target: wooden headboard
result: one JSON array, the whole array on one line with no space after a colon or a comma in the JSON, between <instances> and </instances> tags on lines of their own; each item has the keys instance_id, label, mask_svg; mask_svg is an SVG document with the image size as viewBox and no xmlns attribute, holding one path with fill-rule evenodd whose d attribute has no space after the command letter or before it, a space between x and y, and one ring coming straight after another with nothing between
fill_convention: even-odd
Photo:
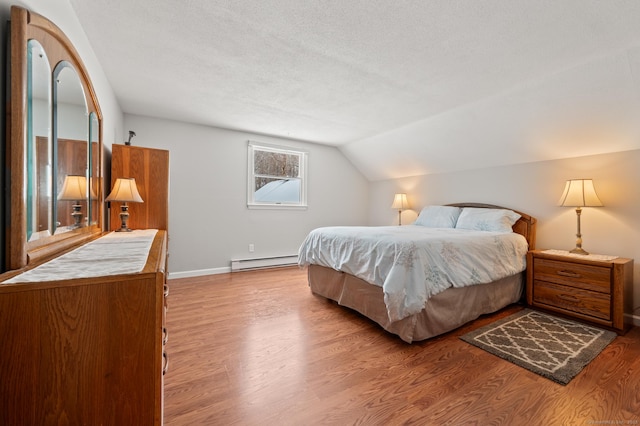
<instances>
[{"instance_id":1,"label":"wooden headboard","mask_svg":"<svg viewBox=\"0 0 640 426\"><path fill-rule=\"evenodd\" d=\"M529 215L516 210L496 205L479 203L455 203L446 205L457 207L490 208L511 210L521 215L521 216L512 227L514 232L518 233L524 236L529 245L529 250L535 250L536 234L536 224L537 220L533 217Z\"/></svg>"}]
</instances>

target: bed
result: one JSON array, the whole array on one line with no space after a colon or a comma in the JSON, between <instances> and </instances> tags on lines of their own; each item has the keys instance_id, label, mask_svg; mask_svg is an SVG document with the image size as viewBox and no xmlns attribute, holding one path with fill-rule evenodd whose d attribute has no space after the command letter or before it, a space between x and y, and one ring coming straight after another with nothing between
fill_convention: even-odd
<instances>
[{"instance_id":1,"label":"bed","mask_svg":"<svg viewBox=\"0 0 640 426\"><path fill-rule=\"evenodd\" d=\"M381 227L326 227L312 230L301 245L298 256L299 266L308 266L308 283L313 294L332 300L367 317L408 343L427 339L452 330L484 314L492 313L521 299L525 283L526 251L535 248L535 218L521 212L490 204L458 203L444 206L426 206L413 225Z\"/></svg>"}]
</instances>

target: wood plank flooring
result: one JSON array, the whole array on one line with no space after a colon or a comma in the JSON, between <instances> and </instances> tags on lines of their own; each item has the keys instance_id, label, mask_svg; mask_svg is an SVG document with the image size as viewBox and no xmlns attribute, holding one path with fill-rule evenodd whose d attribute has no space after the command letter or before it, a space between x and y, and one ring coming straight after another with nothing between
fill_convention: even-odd
<instances>
[{"instance_id":1,"label":"wood plank flooring","mask_svg":"<svg viewBox=\"0 0 640 426\"><path fill-rule=\"evenodd\" d=\"M640 328L634 327L624 336L619 336L567 386L562 386L485 352L460 340L461 334L521 309L515 306L478 320L446 335L409 345L353 311L311 294L306 283L306 270L295 267L279 269L217 275L169 281L170 291L167 314L169 370L165 378L165 425L464 425L551 425L640 424Z\"/></svg>"}]
</instances>

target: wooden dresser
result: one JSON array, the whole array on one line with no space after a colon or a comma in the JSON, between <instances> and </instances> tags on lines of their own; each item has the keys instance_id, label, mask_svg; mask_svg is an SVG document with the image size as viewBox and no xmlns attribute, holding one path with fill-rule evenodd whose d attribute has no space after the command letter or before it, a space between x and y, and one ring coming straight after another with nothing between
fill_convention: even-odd
<instances>
[{"instance_id":1,"label":"wooden dresser","mask_svg":"<svg viewBox=\"0 0 640 426\"><path fill-rule=\"evenodd\" d=\"M33 282L0 283L0 424L5 425L162 425L163 401L163 376L167 363L164 347L166 340L165 316L167 291L165 273L167 242L166 231L160 230L146 240L148 251L142 251L140 272ZM90 264L104 265L104 259L93 259L91 254L76 267L90 271ZM32 271L13 271L0 276L1 281ZM129 255L121 255L114 262L125 263ZM106 236L79 248L83 250ZM37 268L46 267L48 262Z\"/></svg>"},{"instance_id":2,"label":"wooden dresser","mask_svg":"<svg viewBox=\"0 0 640 426\"><path fill-rule=\"evenodd\" d=\"M619 258L611 260L592 260L585 256L567 256L546 253L538 249L528 252L527 261L527 303L532 307L555 312L600 326L612 329L623 334L626 328L624 322L625 298L623 293L633 287L633 259Z\"/></svg>"}]
</instances>

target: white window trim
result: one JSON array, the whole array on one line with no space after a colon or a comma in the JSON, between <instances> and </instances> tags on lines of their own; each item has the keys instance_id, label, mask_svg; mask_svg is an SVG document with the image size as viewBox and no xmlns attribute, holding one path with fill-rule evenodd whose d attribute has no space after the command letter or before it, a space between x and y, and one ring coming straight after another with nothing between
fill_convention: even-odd
<instances>
[{"instance_id":1,"label":"white window trim","mask_svg":"<svg viewBox=\"0 0 640 426\"><path fill-rule=\"evenodd\" d=\"M294 210L306 210L308 206L307 203L307 173L308 151L290 147L248 141L248 147L247 156L248 160L247 181L247 207L250 209L271 209ZM301 187L300 202L295 204L281 203L270 203L256 202L253 198L255 191L254 158L254 149L296 155L301 156L300 167L300 173Z\"/></svg>"}]
</instances>

